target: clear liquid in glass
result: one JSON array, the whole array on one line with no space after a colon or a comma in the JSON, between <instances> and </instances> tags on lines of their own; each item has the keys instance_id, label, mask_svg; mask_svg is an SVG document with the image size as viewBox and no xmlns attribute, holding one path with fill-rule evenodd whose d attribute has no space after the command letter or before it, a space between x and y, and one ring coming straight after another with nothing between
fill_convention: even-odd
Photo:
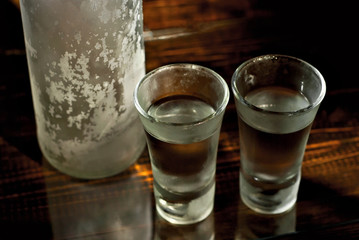
<instances>
[{"instance_id":1,"label":"clear liquid in glass","mask_svg":"<svg viewBox=\"0 0 359 240\"><path fill-rule=\"evenodd\" d=\"M182 131L174 132L170 139L163 139L160 132L153 135L147 133L147 139L154 177L154 188L157 204L157 209L164 218L176 223L176 217L178 217L179 221L188 223L197 221L196 219L206 217L213 208L213 198L215 185L214 180L219 132L219 128L215 133L210 136L203 136L203 140L195 141L189 137L188 139L184 138ZM183 95L164 98L154 103L148 110L148 114L159 121L175 124L191 124L202 120L215 112L212 106L198 98L190 96L181 96ZM171 215L170 219L166 216Z\"/></svg>"},{"instance_id":2,"label":"clear liquid in glass","mask_svg":"<svg viewBox=\"0 0 359 240\"><path fill-rule=\"evenodd\" d=\"M303 128L302 126L297 127L290 125L291 130L283 129L286 125L279 124L277 125L273 124L270 132L263 131L264 128L254 121L247 123L243 118L239 117L241 162L241 172L240 177L241 197L245 203L255 209L262 212L272 213L281 212L284 208L289 208L295 203L297 190L299 186L301 164L310 130L311 124ZM261 109L280 113L296 111L307 107L311 104L304 95L297 91L282 87L264 87L250 92L245 96L245 100L251 104Z\"/></svg>"}]
</instances>

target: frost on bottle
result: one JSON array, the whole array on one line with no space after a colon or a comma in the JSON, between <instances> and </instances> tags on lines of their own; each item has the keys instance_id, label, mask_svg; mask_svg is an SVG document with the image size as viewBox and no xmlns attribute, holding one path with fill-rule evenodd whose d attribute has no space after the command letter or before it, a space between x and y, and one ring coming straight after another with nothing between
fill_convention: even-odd
<instances>
[{"instance_id":1,"label":"frost on bottle","mask_svg":"<svg viewBox=\"0 0 359 240\"><path fill-rule=\"evenodd\" d=\"M140 156L145 144L144 134L134 106L132 98L135 85L145 75L144 50L142 34L142 0L21 0L21 9L28 63L37 127L38 141L45 158L60 171L79 178L100 178L116 174L130 166Z\"/></svg>"}]
</instances>

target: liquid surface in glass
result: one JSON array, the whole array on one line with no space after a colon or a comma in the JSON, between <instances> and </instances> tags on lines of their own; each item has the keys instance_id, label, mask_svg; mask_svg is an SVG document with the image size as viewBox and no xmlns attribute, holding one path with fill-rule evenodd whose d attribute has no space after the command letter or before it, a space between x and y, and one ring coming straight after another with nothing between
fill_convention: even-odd
<instances>
[{"instance_id":1,"label":"liquid surface in glass","mask_svg":"<svg viewBox=\"0 0 359 240\"><path fill-rule=\"evenodd\" d=\"M181 124L192 123L203 119L209 116L216 111L210 105L198 98L193 96L181 95L176 95L161 99L150 106L148 110L148 114L159 121L177 124Z\"/></svg>"},{"instance_id":2,"label":"liquid surface in glass","mask_svg":"<svg viewBox=\"0 0 359 240\"><path fill-rule=\"evenodd\" d=\"M301 93L297 91L287 88L275 86L266 87L260 88L250 92L245 96L245 100L246 100L253 105L264 110L278 112L290 112L297 111L304 108L308 107L310 104L307 98Z\"/></svg>"}]
</instances>

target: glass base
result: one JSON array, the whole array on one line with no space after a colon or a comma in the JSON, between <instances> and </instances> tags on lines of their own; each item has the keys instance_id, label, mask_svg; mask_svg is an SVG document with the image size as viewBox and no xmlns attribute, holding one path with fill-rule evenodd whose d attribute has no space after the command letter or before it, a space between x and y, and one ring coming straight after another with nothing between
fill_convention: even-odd
<instances>
[{"instance_id":1,"label":"glass base","mask_svg":"<svg viewBox=\"0 0 359 240\"><path fill-rule=\"evenodd\" d=\"M266 214L280 214L288 211L293 208L296 203L300 180L300 173L284 183L277 184L273 183L262 183L253 179L251 182L247 180L243 173L241 171L240 176L240 195L242 200L245 205L254 211L259 213Z\"/></svg>"},{"instance_id":2,"label":"glass base","mask_svg":"<svg viewBox=\"0 0 359 240\"><path fill-rule=\"evenodd\" d=\"M188 197L183 196L179 195L176 196L172 193L166 193L166 195L172 195L168 198L163 193L164 189L158 190L155 184L154 191L156 202L156 209L159 215L170 223L182 225L187 224L191 224L199 222L205 219L209 216L213 209L214 204L215 184L214 184L209 188L207 192L200 196L199 197L188 200ZM168 199L171 199L170 202ZM173 198L177 198L176 200Z\"/></svg>"},{"instance_id":3,"label":"glass base","mask_svg":"<svg viewBox=\"0 0 359 240\"><path fill-rule=\"evenodd\" d=\"M50 141L40 137L41 133L38 133L39 145L45 159L55 168L59 171L75 178L84 179L97 179L109 177L116 175L130 167L141 155L146 145L144 133L140 120L137 118L117 136L107 142L86 146L82 152L78 149L74 149L74 155L70 158L66 158L60 154L57 154L50 148L46 145L46 141Z\"/></svg>"}]
</instances>

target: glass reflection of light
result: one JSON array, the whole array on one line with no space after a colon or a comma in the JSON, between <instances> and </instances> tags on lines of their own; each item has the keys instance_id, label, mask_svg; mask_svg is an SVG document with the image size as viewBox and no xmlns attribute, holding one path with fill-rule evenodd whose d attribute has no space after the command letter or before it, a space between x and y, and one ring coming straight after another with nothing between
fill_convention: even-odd
<instances>
[{"instance_id":1,"label":"glass reflection of light","mask_svg":"<svg viewBox=\"0 0 359 240\"><path fill-rule=\"evenodd\" d=\"M236 232L236 236L235 240L245 240L262 238L280 235L282 234L294 232L296 225L296 206L289 211L282 214L276 215L265 215L256 213L250 210L246 209L246 211L239 211L238 216L238 223ZM243 205L242 201L239 203Z\"/></svg>"},{"instance_id":2,"label":"glass reflection of light","mask_svg":"<svg viewBox=\"0 0 359 240\"><path fill-rule=\"evenodd\" d=\"M183 239L190 240L215 240L214 225L214 215L212 212L206 219L198 223L187 225L176 225L169 223L157 214L156 218L155 227L155 233L154 240L185 240Z\"/></svg>"},{"instance_id":3,"label":"glass reflection of light","mask_svg":"<svg viewBox=\"0 0 359 240\"><path fill-rule=\"evenodd\" d=\"M151 190L148 184L151 177L151 171L136 163L126 171L119 175L107 179L89 180L78 180L54 171L54 174L46 176L47 195L54 239L135 239L148 240L152 239L152 209Z\"/></svg>"}]
</instances>

